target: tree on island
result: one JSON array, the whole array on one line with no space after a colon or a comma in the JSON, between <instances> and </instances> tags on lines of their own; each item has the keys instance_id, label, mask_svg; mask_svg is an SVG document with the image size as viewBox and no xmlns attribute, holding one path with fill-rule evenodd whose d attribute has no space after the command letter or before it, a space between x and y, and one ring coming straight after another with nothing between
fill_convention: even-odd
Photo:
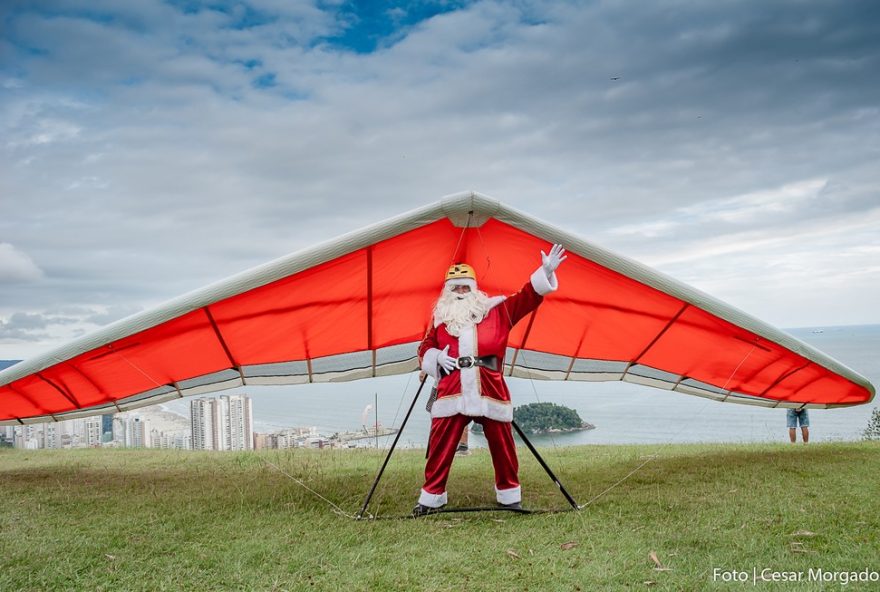
<instances>
[{"instance_id":1,"label":"tree on island","mask_svg":"<svg viewBox=\"0 0 880 592\"><path fill-rule=\"evenodd\" d=\"M865 440L880 440L880 407L873 409L873 411L867 427L863 432L863 436Z\"/></svg>"},{"instance_id":2,"label":"tree on island","mask_svg":"<svg viewBox=\"0 0 880 592\"><path fill-rule=\"evenodd\" d=\"M525 433L541 433L551 431L572 431L588 427L575 410L564 406L548 402L544 403L532 403L514 408L514 420Z\"/></svg>"},{"instance_id":3,"label":"tree on island","mask_svg":"<svg viewBox=\"0 0 880 592\"><path fill-rule=\"evenodd\" d=\"M583 421L575 410L564 406L552 403L532 403L514 408L513 419L525 433L539 434L554 431L574 431L596 427ZM478 433L482 433L482 426L475 423L472 429Z\"/></svg>"}]
</instances>

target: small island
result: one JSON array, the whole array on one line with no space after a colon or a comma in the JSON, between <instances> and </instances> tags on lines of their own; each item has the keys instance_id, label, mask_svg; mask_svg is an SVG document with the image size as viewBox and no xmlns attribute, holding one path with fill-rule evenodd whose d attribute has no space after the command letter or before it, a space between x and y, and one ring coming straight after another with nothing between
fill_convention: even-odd
<instances>
[{"instance_id":1,"label":"small island","mask_svg":"<svg viewBox=\"0 0 880 592\"><path fill-rule=\"evenodd\" d=\"M547 402L549 403L533 403L516 407L513 414L513 418L516 423L525 433L534 434L563 433L593 429L594 425L583 421L575 410L564 406ZM471 429L476 433L482 433L482 426L475 422Z\"/></svg>"}]
</instances>

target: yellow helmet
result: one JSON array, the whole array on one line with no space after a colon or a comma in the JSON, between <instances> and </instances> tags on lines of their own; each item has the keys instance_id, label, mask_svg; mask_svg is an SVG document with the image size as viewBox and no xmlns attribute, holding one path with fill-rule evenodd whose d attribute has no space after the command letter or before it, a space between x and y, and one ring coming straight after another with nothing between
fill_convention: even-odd
<instances>
[{"instance_id":1,"label":"yellow helmet","mask_svg":"<svg viewBox=\"0 0 880 592\"><path fill-rule=\"evenodd\" d=\"M463 263L458 263L451 266L447 272L445 278L446 281L452 280L469 279L476 281L476 275L474 270L470 265Z\"/></svg>"}]
</instances>

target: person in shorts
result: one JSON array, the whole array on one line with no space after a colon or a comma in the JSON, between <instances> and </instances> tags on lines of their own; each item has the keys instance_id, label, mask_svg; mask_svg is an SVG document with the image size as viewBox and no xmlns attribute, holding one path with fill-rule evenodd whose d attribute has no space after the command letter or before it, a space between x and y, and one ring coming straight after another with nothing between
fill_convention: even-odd
<instances>
[{"instance_id":1,"label":"person in shorts","mask_svg":"<svg viewBox=\"0 0 880 592\"><path fill-rule=\"evenodd\" d=\"M800 425L802 433L802 440L805 445L809 440L809 418L807 409L802 408L800 409L787 409L787 426L789 429L789 436L792 443L796 443L796 428Z\"/></svg>"}]
</instances>

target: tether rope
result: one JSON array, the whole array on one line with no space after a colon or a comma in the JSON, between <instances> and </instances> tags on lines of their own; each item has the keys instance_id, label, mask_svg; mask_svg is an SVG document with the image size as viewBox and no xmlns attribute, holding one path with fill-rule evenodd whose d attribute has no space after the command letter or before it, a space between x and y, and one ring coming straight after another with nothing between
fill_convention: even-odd
<instances>
[{"instance_id":1,"label":"tether rope","mask_svg":"<svg viewBox=\"0 0 880 592\"><path fill-rule=\"evenodd\" d=\"M757 345L757 340L753 343L751 348L746 354L735 368L727 379L724 384L720 389L725 391L727 386L741 366L748 358L755 349Z\"/></svg>"},{"instance_id":2,"label":"tether rope","mask_svg":"<svg viewBox=\"0 0 880 592\"><path fill-rule=\"evenodd\" d=\"M345 511L336 504L305 484L303 481L294 477L273 463L259 456L258 458L308 491L321 500L325 502L333 508L334 513L348 518L355 519L356 516Z\"/></svg>"},{"instance_id":3,"label":"tether rope","mask_svg":"<svg viewBox=\"0 0 880 592\"><path fill-rule=\"evenodd\" d=\"M581 508L586 507L592 504L607 493L621 484L641 469L650 462L659 457L655 454L650 456L643 462L618 481L604 490L581 506ZM711 400L706 400L699 410L693 414L685 424L672 437L673 440L679 436L684 429L690 427L693 423L702 413ZM721 390L726 390L726 387L735 375L738 370L754 350L757 344L753 344L752 348L746 354L732 372L725 382Z\"/></svg>"},{"instance_id":4,"label":"tether rope","mask_svg":"<svg viewBox=\"0 0 880 592\"><path fill-rule=\"evenodd\" d=\"M579 507L582 508L586 507L592 504L607 493L621 484L641 469L650 462L656 459L658 455L649 455L642 463L622 478L601 492Z\"/></svg>"},{"instance_id":5,"label":"tether rope","mask_svg":"<svg viewBox=\"0 0 880 592\"><path fill-rule=\"evenodd\" d=\"M707 399L699 409L691 415L688 419L671 438L674 439L678 437L684 430L689 428L692 426L696 419L700 417L707 406L714 401L715 402L724 402L724 400L718 401L711 399ZM726 389L727 386L757 346L757 341L752 346L752 347L744 356L728 377L721 389L722 391Z\"/></svg>"},{"instance_id":6,"label":"tether rope","mask_svg":"<svg viewBox=\"0 0 880 592\"><path fill-rule=\"evenodd\" d=\"M158 387L168 386L166 384L161 384L146 372L138 366L132 362L118 349L115 353L120 356L123 360L149 380L154 383Z\"/></svg>"}]
</instances>

